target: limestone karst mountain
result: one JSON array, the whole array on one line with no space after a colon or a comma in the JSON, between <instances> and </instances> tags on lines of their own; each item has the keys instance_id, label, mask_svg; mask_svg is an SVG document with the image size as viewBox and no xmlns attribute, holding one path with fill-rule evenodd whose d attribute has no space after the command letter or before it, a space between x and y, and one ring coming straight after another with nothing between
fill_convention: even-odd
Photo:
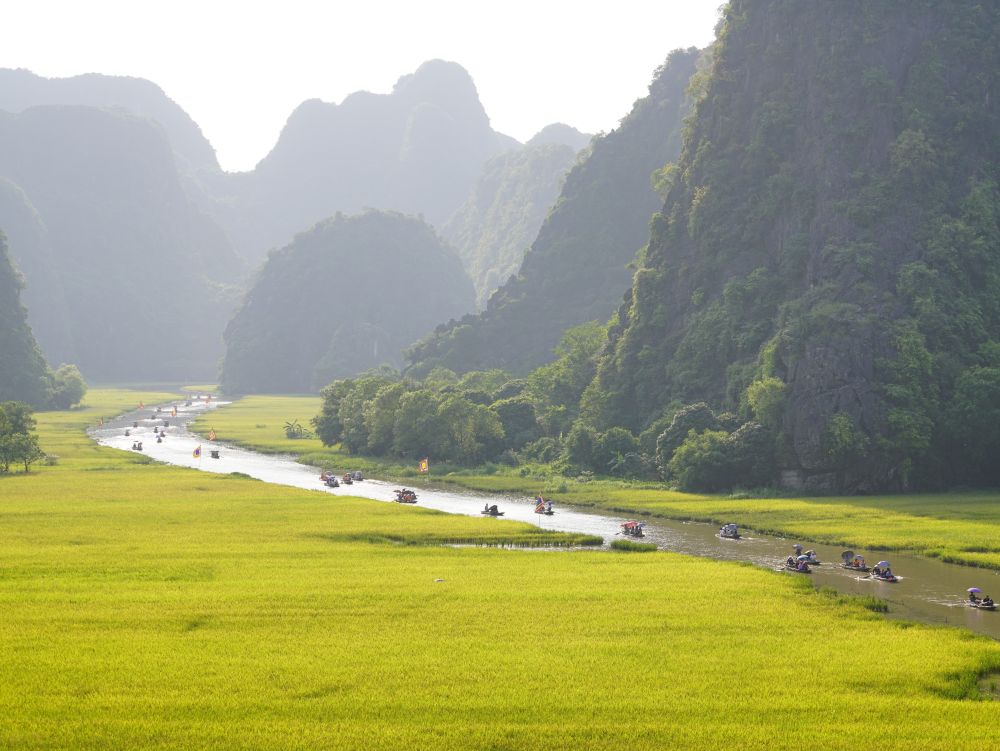
<instances>
[{"instance_id":1,"label":"limestone karst mountain","mask_svg":"<svg viewBox=\"0 0 1000 751\"><path fill-rule=\"evenodd\" d=\"M567 175L559 197L516 273L490 297L484 312L441 326L408 354L416 374L440 365L460 372L498 367L521 374L552 358L552 351L566 329L591 320L606 321L617 307L632 278L628 265L648 239L650 218L663 203L651 185L651 174L679 154L684 114L689 110L685 93L700 55L696 49L674 52L655 74L646 97L638 101L616 130L594 139L586 156Z\"/></svg>"},{"instance_id":2,"label":"limestone karst mountain","mask_svg":"<svg viewBox=\"0 0 1000 751\"><path fill-rule=\"evenodd\" d=\"M437 321L459 315L473 306L473 287L453 250L443 244L430 226L418 219L393 212L370 211L354 216L338 215L297 236L289 246L271 253L225 333L227 349L222 375L222 387L229 393L316 391L334 379L349 376L384 364L399 367L404 349Z\"/></svg>"}]
</instances>

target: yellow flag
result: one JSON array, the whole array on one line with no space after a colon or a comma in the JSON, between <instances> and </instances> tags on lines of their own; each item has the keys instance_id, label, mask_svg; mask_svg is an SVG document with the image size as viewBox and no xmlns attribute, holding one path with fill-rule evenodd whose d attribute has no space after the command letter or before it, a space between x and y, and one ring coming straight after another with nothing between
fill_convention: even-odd
<instances>
[{"instance_id":1,"label":"yellow flag","mask_svg":"<svg viewBox=\"0 0 1000 751\"><path fill-rule=\"evenodd\" d=\"M424 458L418 461L418 469L420 473L429 473L429 458Z\"/></svg>"}]
</instances>

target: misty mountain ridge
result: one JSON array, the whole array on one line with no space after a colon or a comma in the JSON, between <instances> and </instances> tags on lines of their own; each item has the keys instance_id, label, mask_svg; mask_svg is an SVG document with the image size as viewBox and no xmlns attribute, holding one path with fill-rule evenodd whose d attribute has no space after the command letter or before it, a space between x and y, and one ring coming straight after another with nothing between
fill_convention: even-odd
<instances>
[{"instance_id":1,"label":"misty mountain ridge","mask_svg":"<svg viewBox=\"0 0 1000 751\"><path fill-rule=\"evenodd\" d=\"M221 331L234 299L227 287L244 269L222 230L194 206L185 193L173 149L162 127L117 109L49 105L32 107L18 114L0 113L0 219L12 240L11 250L28 283L24 295L33 329L51 362L76 362L88 378L144 380L211 376L221 351Z\"/></svg>"}]
</instances>

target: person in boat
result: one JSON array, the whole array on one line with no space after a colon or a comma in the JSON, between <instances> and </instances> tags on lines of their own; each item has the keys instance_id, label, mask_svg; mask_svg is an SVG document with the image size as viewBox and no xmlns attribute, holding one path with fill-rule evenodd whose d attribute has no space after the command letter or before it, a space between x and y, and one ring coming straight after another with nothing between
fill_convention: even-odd
<instances>
[{"instance_id":1,"label":"person in boat","mask_svg":"<svg viewBox=\"0 0 1000 751\"><path fill-rule=\"evenodd\" d=\"M789 556L786 561L786 565L790 567L794 568L798 565L797 564L796 560L791 556Z\"/></svg>"},{"instance_id":2,"label":"person in boat","mask_svg":"<svg viewBox=\"0 0 1000 751\"><path fill-rule=\"evenodd\" d=\"M980 605L987 607L993 607L995 603L989 595L985 595L980 602Z\"/></svg>"},{"instance_id":3,"label":"person in boat","mask_svg":"<svg viewBox=\"0 0 1000 751\"><path fill-rule=\"evenodd\" d=\"M489 513L495 515L498 513L498 506L494 504L489 507Z\"/></svg>"},{"instance_id":4,"label":"person in boat","mask_svg":"<svg viewBox=\"0 0 1000 751\"><path fill-rule=\"evenodd\" d=\"M881 573L881 575L885 578L893 578L894 575L892 573L890 568L886 567Z\"/></svg>"},{"instance_id":5,"label":"person in boat","mask_svg":"<svg viewBox=\"0 0 1000 751\"><path fill-rule=\"evenodd\" d=\"M882 575L882 571L881 570L878 566L874 566L871 570L871 574L872 576L877 577Z\"/></svg>"},{"instance_id":6,"label":"person in boat","mask_svg":"<svg viewBox=\"0 0 1000 751\"><path fill-rule=\"evenodd\" d=\"M981 601L977 597L975 592L969 592L969 599L970 603L975 604L979 603Z\"/></svg>"},{"instance_id":7,"label":"person in boat","mask_svg":"<svg viewBox=\"0 0 1000 751\"><path fill-rule=\"evenodd\" d=\"M553 505L551 500L547 500L549 501L546 501L546 511L549 513L553 513Z\"/></svg>"},{"instance_id":8,"label":"person in boat","mask_svg":"<svg viewBox=\"0 0 1000 751\"><path fill-rule=\"evenodd\" d=\"M490 506L487 502L484 507L484 513L490 513Z\"/></svg>"}]
</instances>

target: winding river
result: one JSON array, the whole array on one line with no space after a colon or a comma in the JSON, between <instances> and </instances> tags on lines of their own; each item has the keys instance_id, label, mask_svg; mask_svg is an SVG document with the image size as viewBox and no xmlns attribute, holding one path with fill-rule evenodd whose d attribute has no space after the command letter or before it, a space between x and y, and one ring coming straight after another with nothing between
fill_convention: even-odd
<instances>
[{"instance_id":1,"label":"winding river","mask_svg":"<svg viewBox=\"0 0 1000 751\"><path fill-rule=\"evenodd\" d=\"M326 488L318 479L319 469L303 465L286 456L275 456L206 441L188 430L189 423L201 413L220 404L196 402L189 406L178 406L178 416L171 417L169 406L159 413L149 409L125 414L89 432L100 444L129 451L134 441L142 441L144 453L156 461L218 473L240 472L263 481L341 495L357 496L388 502L395 500L393 490L400 485L371 479L334 489ZM843 548L803 542L806 548L814 549L823 564L815 567L810 577L817 586L830 586L844 593L875 595L888 601L891 617L962 626L1000 640L1000 611L980 611L964 605L966 588L976 586L995 597L1000 597L1000 574L989 570L964 567L901 552L882 553L857 549L871 564L887 558L901 581L891 584L868 579L838 566ZM507 495L499 496L423 485L417 488L419 505L451 513L479 516L485 502L496 503L505 514L497 523L515 519L558 531L587 533L602 536L607 544L618 534L623 517L559 503L553 516L535 515L533 498ZM744 561L774 569L793 551L794 540L748 533L740 540L720 540L713 525L646 518L645 540L667 550L719 560ZM155 442L157 429L164 429L166 434L161 443ZM195 459L192 451L201 444L203 455ZM211 458L210 449L218 449L219 458ZM790 577L804 575L785 571Z\"/></svg>"}]
</instances>

